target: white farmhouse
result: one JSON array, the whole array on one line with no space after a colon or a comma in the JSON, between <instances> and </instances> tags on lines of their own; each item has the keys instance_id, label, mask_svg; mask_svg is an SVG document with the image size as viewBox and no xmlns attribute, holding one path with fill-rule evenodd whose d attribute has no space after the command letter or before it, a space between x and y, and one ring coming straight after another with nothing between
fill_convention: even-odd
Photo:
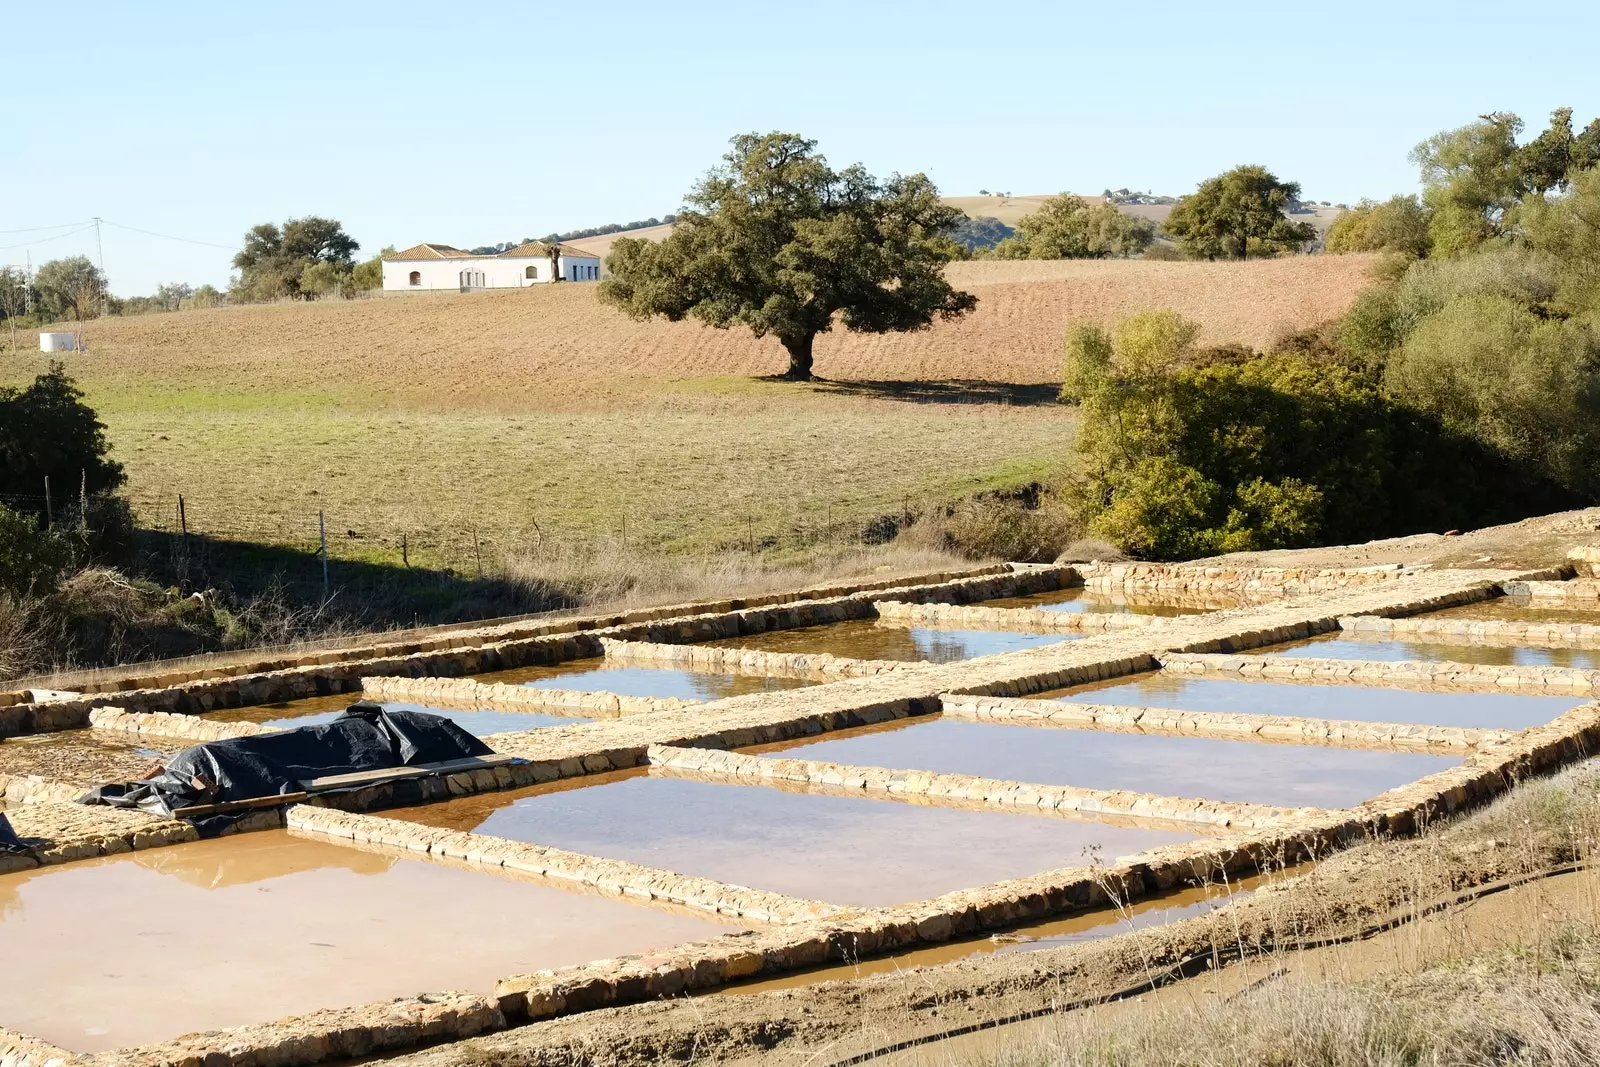
<instances>
[{"instance_id":1,"label":"white farmhouse","mask_svg":"<svg viewBox=\"0 0 1600 1067\"><path fill-rule=\"evenodd\" d=\"M425 243L384 257L382 262L383 290L388 291L474 291L484 289L523 287L556 281L558 268L561 280L570 281L598 281L600 276L600 257L566 245L559 245L558 263L553 262L551 247L541 242L530 242L498 254L477 255L448 245Z\"/></svg>"}]
</instances>

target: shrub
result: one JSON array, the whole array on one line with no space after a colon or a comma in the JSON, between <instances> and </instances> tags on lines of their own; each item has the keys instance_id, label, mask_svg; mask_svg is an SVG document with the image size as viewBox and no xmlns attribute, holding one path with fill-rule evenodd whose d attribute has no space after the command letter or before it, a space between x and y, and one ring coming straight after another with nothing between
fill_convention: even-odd
<instances>
[{"instance_id":1,"label":"shrub","mask_svg":"<svg viewBox=\"0 0 1600 1067\"><path fill-rule=\"evenodd\" d=\"M26 509L38 514L45 513L44 486L47 476L61 503L82 490L90 494L100 494L118 488L126 478L120 464L107 458L110 450L104 427L60 362L55 362L26 389L0 388L0 495L37 500L37 504Z\"/></svg>"},{"instance_id":2,"label":"shrub","mask_svg":"<svg viewBox=\"0 0 1600 1067\"><path fill-rule=\"evenodd\" d=\"M41 530L32 516L15 512L0 505L0 592L16 597L52 592L71 562L71 549L65 540L54 534Z\"/></svg>"},{"instance_id":3,"label":"shrub","mask_svg":"<svg viewBox=\"0 0 1600 1067\"><path fill-rule=\"evenodd\" d=\"M1349 542L1449 525L1464 526L1512 518L1568 499L1434 418L1397 402L1384 392L1378 371L1325 355L1318 344L1266 355L1239 348L1200 350L1194 347L1195 327L1169 311L1136 315L1110 336L1080 327L1070 339L1066 381L1082 400L1083 418L1078 440L1082 468L1070 494L1094 533L1110 539L1138 558L1185 558L1217 552L1301 547L1322 541Z\"/></svg>"}]
</instances>

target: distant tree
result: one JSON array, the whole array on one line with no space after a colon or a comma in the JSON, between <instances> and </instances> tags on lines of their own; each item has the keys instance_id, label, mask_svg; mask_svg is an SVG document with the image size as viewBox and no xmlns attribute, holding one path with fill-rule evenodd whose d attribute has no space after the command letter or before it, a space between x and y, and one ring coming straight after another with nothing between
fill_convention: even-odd
<instances>
[{"instance_id":1,"label":"distant tree","mask_svg":"<svg viewBox=\"0 0 1600 1067\"><path fill-rule=\"evenodd\" d=\"M28 298L29 280L22 270L10 267L0 268L0 314L3 314L10 328L12 350L17 350L17 318L26 312Z\"/></svg>"},{"instance_id":2,"label":"distant tree","mask_svg":"<svg viewBox=\"0 0 1600 1067\"><path fill-rule=\"evenodd\" d=\"M815 142L790 133L737 135L721 167L711 172L687 198L692 206L680 214L675 231L659 243L619 238L606 262L612 277L601 283L601 299L637 318L659 315L676 322L691 315L718 329L745 325L758 337L774 335L789 355L788 379L806 380L812 377L814 339L839 321L849 331L879 333L925 329L936 317L955 318L973 309L977 298L953 288L945 278L943 266L959 256L959 247L945 235L961 218L961 212L942 203L932 182L921 174L876 180L858 164L835 172L815 149Z\"/></svg>"},{"instance_id":3,"label":"distant tree","mask_svg":"<svg viewBox=\"0 0 1600 1067\"><path fill-rule=\"evenodd\" d=\"M44 478L49 477L62 503L81 488L94 495L117 488L126 480L121 464L106 458L111 448L95 411L83 402L83 395L60 362L52 362L47 372L23 389L0 387L0 497L34 500L35 504L19 505L25 510L43 514Z\"/></svg>"},{"instance_id":4,"label":"distant tree","mask_svg":"<svg viewBox=\"0 0 1600 1067\"><path fill-rule=\"evenodd\" d=\"M949 238L970 252L980 249L991 248L1015 233L1014 228L991 216L964 217L948 231Z\"/></svg>"},{"instance_id":5,"label":"distant tree","mask_svg":"<svg viewBox=\"0 0 1600 1067\"><path fill-rule=\"evenodd\" d=\"M269 299L276 296L303 296L300 281L306 269L317 263L331 263L340 273L348 275L359 244L345 233L337 220L310 216L288 220L281 228L272 222L255 226L246 235L243 249L234 257L233 266L241 272L236 289L244 299Z\"/></svg>"},{"instance_id":6,"label":"distant tree","mask_svg":"<svg viewBox=\"0 0 1600 1067\"><path fill-rule=\"evenodd\" d=\"M384 257L395 253L396 249L392 245L383 247L376 256L355 265L351 273L350 286L354 291L361 292L379 289L382 285L382 264Z\"/></svg>"},{"instance_id":7,"label":"distant tree","mask_svg":"<svg viewBox=\"0 0 1600 1067\"><path fill-rule=\"evenodd\" d=\"M1350 210L1343 213L1333 222L1326 235L1326 250L1331 253L1368 252L1381 251L1402 253L1412 258L1425 258L1431 246L1428 211L1414 196L1396 196L1383 203L1363 200Z\"/></svg>"},{"instance_id":8,"label":"distant tree","mask_svg":"<svg viewBox=\"0 0 1600 1067\"><path fill-rule=\"evenodd\" d=\"M153 297L164 310L171 311L179 310L184 302L192 297L194 292L194 288L186 283L173 283L159 284Z\"/></svg>"},{"instance_id":9,"label":"distant tree","mask_svg":"<svg viewBox=\"0 0 1600 1067\"><path fill-rule=\"evenodd\" d=\"M560 282L564 279L561 269L562 248L559 241L543 242L544 253L551 259L551 282Z\"/></svg>"},{"instance_id":10,"label":"distant tree","mask_svg":"<svg viewBox=\"0 0 1600 1067\"><path fill-rule=\"evenodd\" d=\"M1155 228L1148 220L1123 214L1109 202L1092 207L1081 198L1064 193L1043 202L1038 211L1020 219L1014 237L996 246L996 255L1002 258L1034 259L1099 258L1110 256L1127 256L1145 250L1154 239Z\"/></svg>"},{"instance_id":11,"label":"distant tree","mask_svg":"<svg viewBox=\"0 0 1600 1067\"><path fill-rule=\"evenodd\" d=\"M224 297L222 293L210 284L205 284L196 288L191 298L191 306L197 308L213 308L219 306L223 301Z\"/></svg>"},{"instance_id":12,"label":"distant tree","mask_svg":"<svg viewBox=\"0 0 1600 1067\"><path fill-rule=\"evenodd\" d=\"M100 313L106 293L106 279L86 256L77 256L47 262L40 267L34 278L34 285L41 297L46 319L64 319L70 313L79 323Z\"/></svg>"},{"instance_id":13,"label":"distant tree","mask_svg":"<svg viewBox=\"0 0 1600 1067\"><path fill-rule=\"evenodd\" d=\"M318 297L342 294L347 287L352 272L344 271L338 264L323 260L311 263L301 273L299 281L300 294L310 297Z\"/></svg>"},{"instance_id":14,"label":"distant tree","mask_svg":"<svg viewBox=\"0 0 1600 1067\"><path fill-rule=\"evenodd\" d=\"M1208 259L1225 258L1246 259L1250 254L1269 255L1295 250L1317 236L1314 225L1289 220L1283 212L1300 196L1300 185L1293 182L1282 182L1260 165L1244 165L1202 182L1196 193L1178 200L1164 226L1187 254Z\"/></svg>"}]
</instances>

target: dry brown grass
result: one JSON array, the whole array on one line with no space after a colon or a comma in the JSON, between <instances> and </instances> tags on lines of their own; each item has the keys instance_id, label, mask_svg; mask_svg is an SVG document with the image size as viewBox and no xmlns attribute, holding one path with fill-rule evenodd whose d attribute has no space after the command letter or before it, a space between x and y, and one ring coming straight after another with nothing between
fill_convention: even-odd
<instances>
[{"instance_id":1,"label":"dry brown grass","mask_svg":"<svg viewBox=\"0 0 1600 1067\"><path fill-rule=\"evenodd\" d=\"M470 294L404 294L382 299L249 306L104 320L88 327L94 362L114 364L116 372L161 379L167 388L205 383L247 390L363 387L436 405L541 406L551 393L586 397L618 390L617 380L778 373L786 362L776 341L754 339L745 331L716 331L693 323L635 322L599 304L595 286L568 285ZM1110 261L975 262L953 265L952 278L979 296L978 310L963 319L914 334L867 336L834 331L817 341L817 373L828 378L866 380L978 379L1017 383L1059 381L1063 331L1071 322L1112 320L1150 308L1172 308L1203 324L1202 343L1268 344L1281 334L1342 313L1365 282L1370 260L1356 256L1315 256L1237 263Z\"/></svg>"}]
</instances>

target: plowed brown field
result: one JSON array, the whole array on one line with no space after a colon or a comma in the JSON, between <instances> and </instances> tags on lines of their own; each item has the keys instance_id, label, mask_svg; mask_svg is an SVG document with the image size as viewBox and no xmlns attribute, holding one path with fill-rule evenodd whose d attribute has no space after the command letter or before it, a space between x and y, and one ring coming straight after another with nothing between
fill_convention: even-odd
<instances>
[{"instance_id":1,"label":"plowed brown field","mask_svg":"<svg viewBox=\"0 0 1600 1067\"><path fill-rule=\"evenodd\" d=\"M89 351L66 360L105 420L143 522L170 528L178 493L185 494L191 530L272 542L307 543L321 509L340 538L334 554L396 558L403 533L415 559L476 565L475 530L487 554L552 538L628 537L630 543L692 550L865 521L912 498L951 497L1040 477L1069 455L1073 410L1047 402L1058 377L1063 330L1074 320L1113 320L1142 308L1173 307L1203 323L1206 341L1265 344L1277 334L1339 314L1362 284L1369 264L1358 257L1300 257L1251 263L965 263L952 267L954 279L980 297L973 316L912 335L869 337L835 333L818 340L817 371L837 384L795 385L756 379L785 366L777 342L691 324L635 323L598 304L594 286L572 285L470 294L405 295L350 301L242 307L102 320L88 324ZM0 382L25 380L44 365L36 351L0 361Z\"/></svg>"}]
</instances>

